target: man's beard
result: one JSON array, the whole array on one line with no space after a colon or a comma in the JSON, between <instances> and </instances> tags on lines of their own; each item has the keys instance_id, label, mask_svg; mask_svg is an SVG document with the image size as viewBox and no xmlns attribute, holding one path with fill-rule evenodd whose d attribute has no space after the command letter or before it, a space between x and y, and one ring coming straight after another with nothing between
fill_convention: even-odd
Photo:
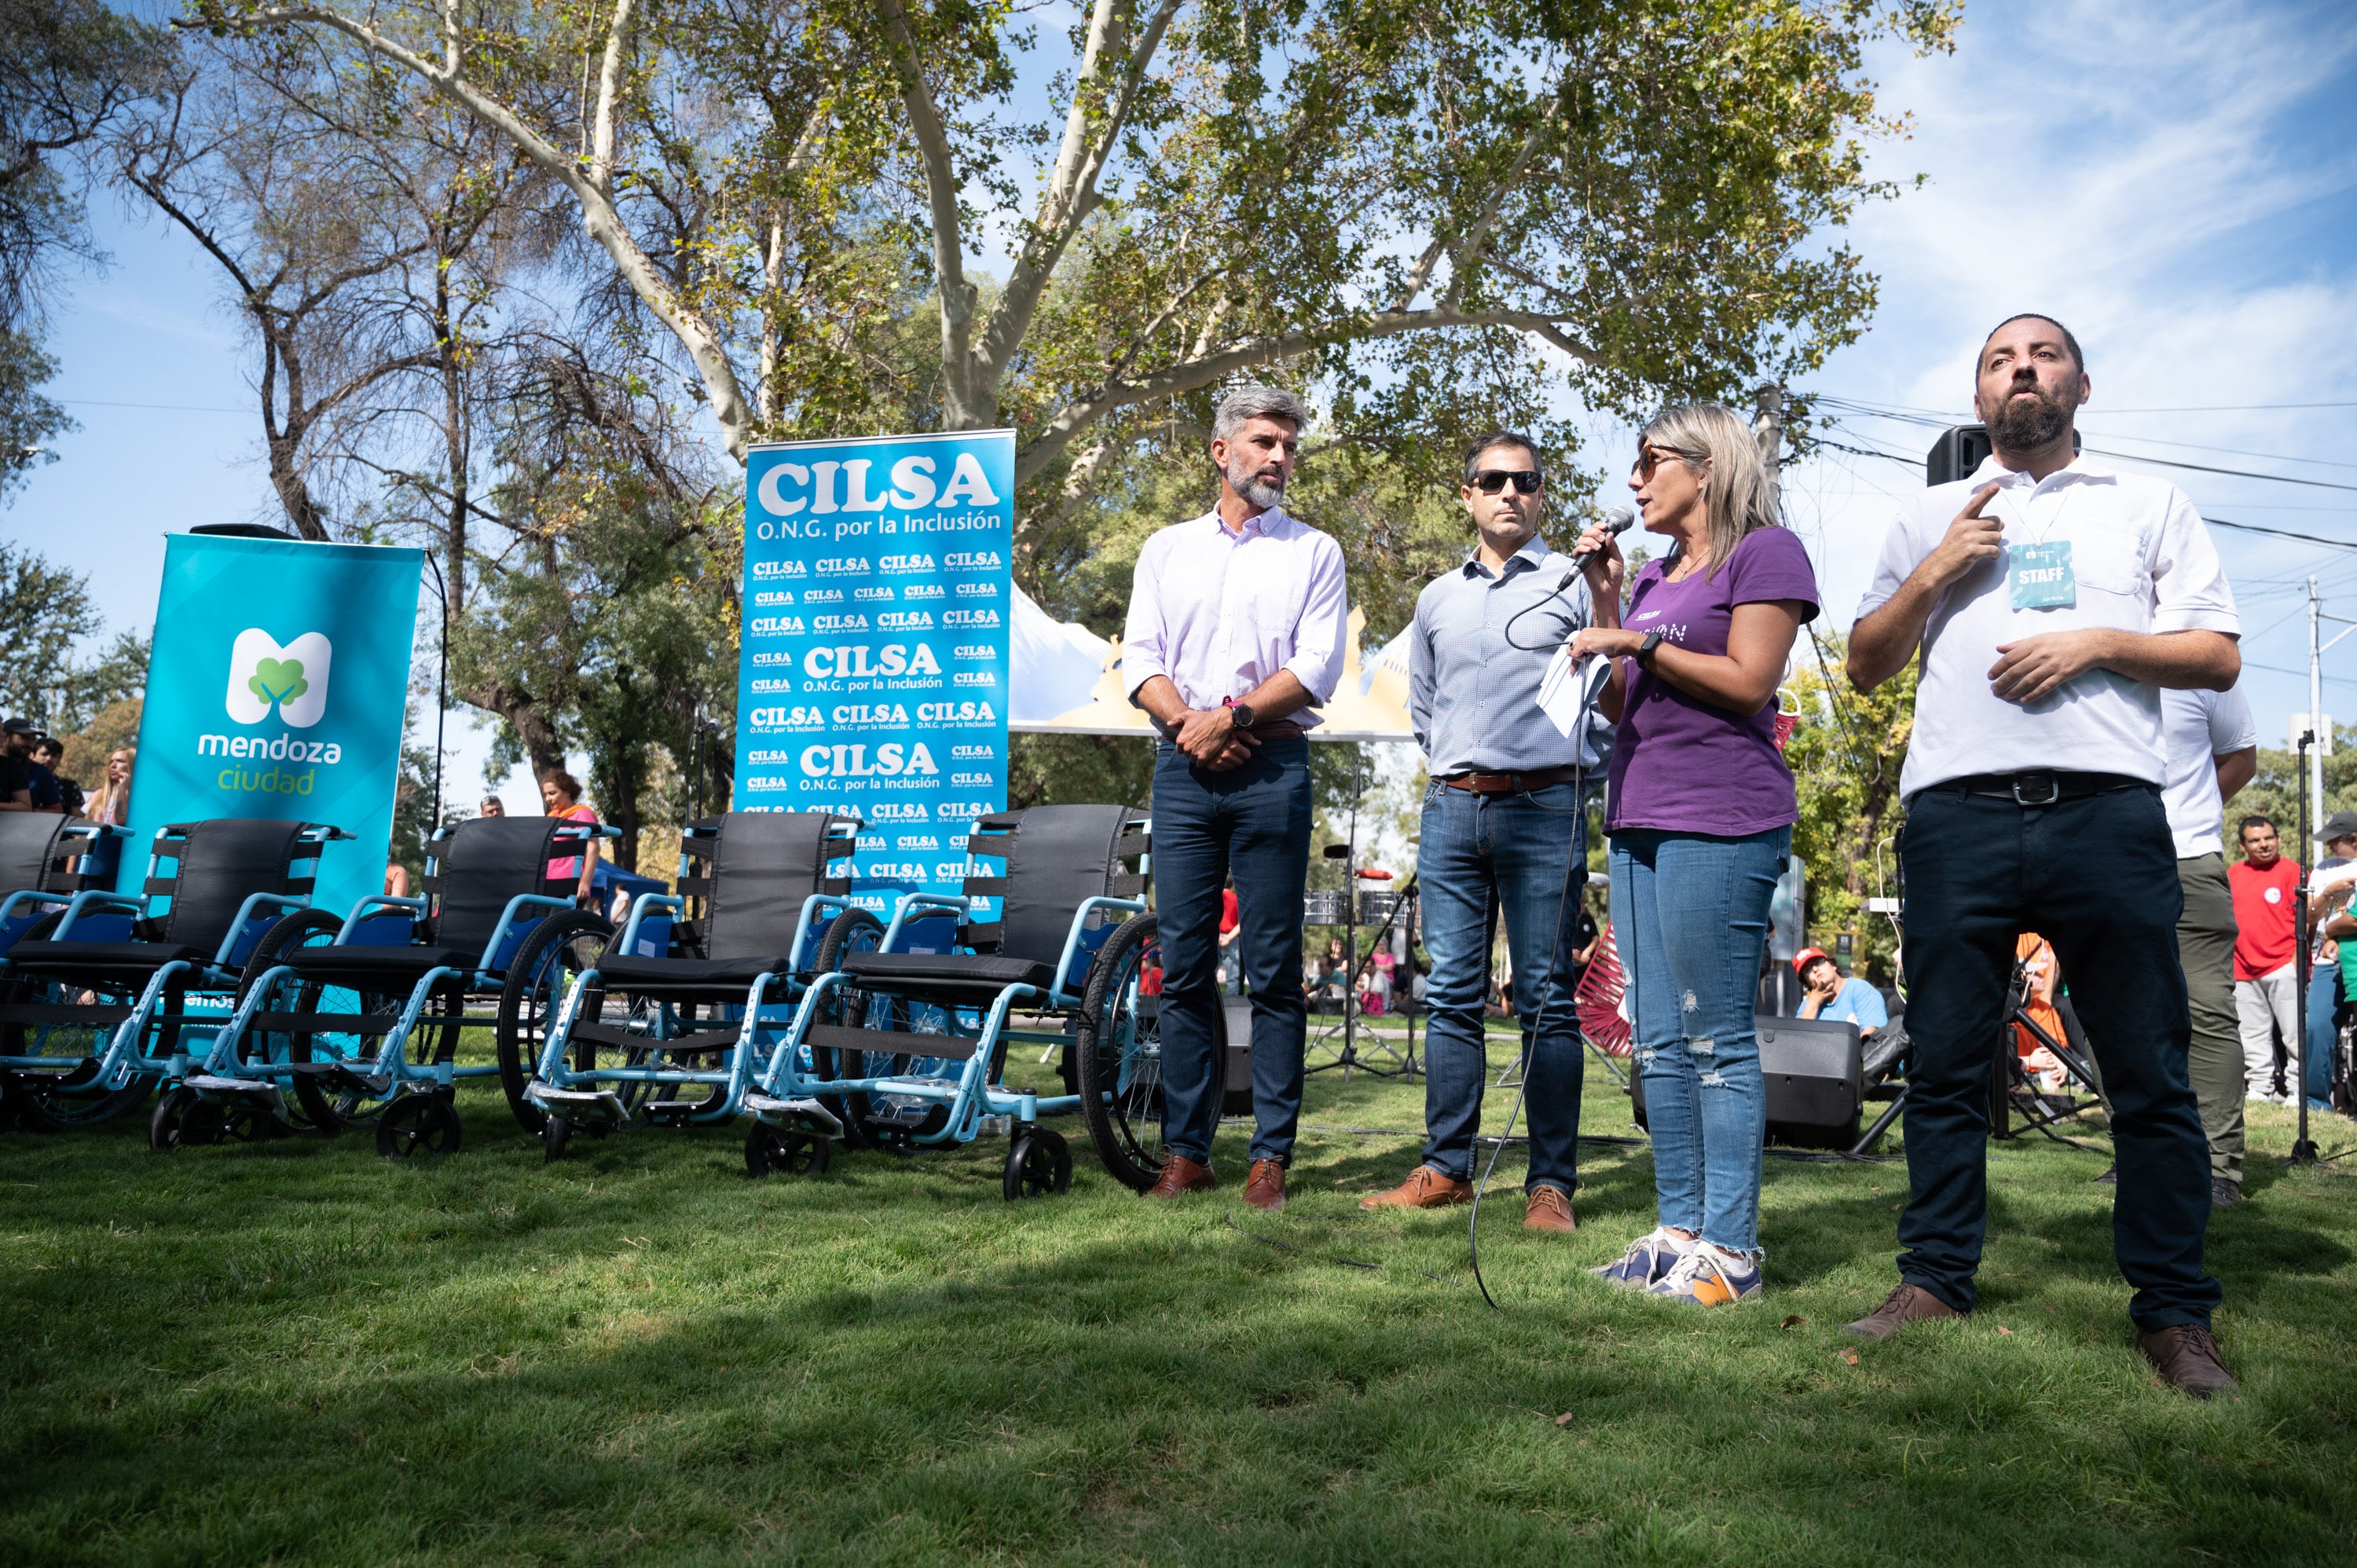
<instances>
[{"instance_id":1,"label":"man's beard","mask_svg":"<svg viewBox=\"0 0 2357 1568\"><path fill-rule=\"evenodd\" d=\"M2037 388L2008 387L1988 424L1990 435L1996 447L2015 451L2030 451L2049 446L2061 437L2070 426L2072 409ZM2025 389L2031 394L2027 400L2015 395Z\"/></svg>"},{"instance_id":2,"label":"man's beard","mask_svg":"<svg viewBox=\"0 0 2357 1568\"><path fill-rule=\"evenodd\" d=\"M1230 485L1254 507L1265 510L1277 507L1284 498L1285 481L1281 474L1273 478L1264 477L1249 464L1236 461L1227 468L1225 476Z\"/></svg>"}]
</instances>

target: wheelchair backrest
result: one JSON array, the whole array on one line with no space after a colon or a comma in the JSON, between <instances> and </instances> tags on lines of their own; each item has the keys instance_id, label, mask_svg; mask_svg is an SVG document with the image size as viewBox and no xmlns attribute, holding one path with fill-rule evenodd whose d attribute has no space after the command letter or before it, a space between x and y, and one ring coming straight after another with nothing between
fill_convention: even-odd
<instances>
[{"instance_id":1,"label":"wheelchair backrest","mask_svg":"<svg viewBox=\"0 0 2357 1568\"><path fill-rule=\"evenodd\" d=\"M853 854L858 821L823 811L738 812L690 823L682 843L687 859L705 863L705 875L683 875L677 883L680 895L703 898L702 948L707 959L789 957L804 902L814 894L843 895L849 890L849 877L829 876L830 862Z\"/></svg>"},{"instance_id":2,"label":"wheelchair backrest","mask_svg":"<svg viewBox=\"0 0 2357 1568\"><path fill-rule=\"evenodd\" d=\"M434 868L422 886L432 901L429 929L434 944L479 952L495 933L511 900L524 894L569 898L577 886L577 877L569 876L552 882L545 874L550 861L580 856L586 826L550 817L476 818L453 824L436 836Z\"/></svg>"},{"instance_id":3,"label":"wheelchair backrest","mask_svg":"<svg viewBox=\"0 0 2357 1568\"><path fill-rule=\"evenodd\" d=\"M59 843L70 818L46 812L0 812L0 895L19 891L67 892L76 890L71 861L81 852L77 845Z\"/></svg>"},{"instance_id":4,"label":"wheelchair backrest","mask_svg":"<svg viewBox=\"0 0 2357 1568\"><path fill-rule=\"evenodd\" d=\"M1144 813L1126 807L1092 804L1042 806L976 819L968 836L968 854L1003 857L1006 868L1003 876L968 876L963 890L970 897L996 896L1001 900L998 920L966 925L959 940L974 949L1051 965L1060 963L1075 912L1086 899L1098 897L1143 897L1148 876L1129 869L1128 862L1148 852Z\"/></svg>"},{"instance_id":5,"label":"wheelchair backrest","mask_svg":"<svg viewBox=\"0 0 2357 1568\"><path fill-rule=\"evenodd\" d=\"M173 869L168 875L151 873L143 889L148 897L167 896L171 902L163 916L141 922L142 938L218 951L250 895L266 893L307 897L312 892L320 844L302 839L316 824L271 819L215 819L193 823L168 824L157 832L153 850L156 863L170 860ZM298 876L296 867L307 864L309 869Z\"/></svg>"}]
</instances>

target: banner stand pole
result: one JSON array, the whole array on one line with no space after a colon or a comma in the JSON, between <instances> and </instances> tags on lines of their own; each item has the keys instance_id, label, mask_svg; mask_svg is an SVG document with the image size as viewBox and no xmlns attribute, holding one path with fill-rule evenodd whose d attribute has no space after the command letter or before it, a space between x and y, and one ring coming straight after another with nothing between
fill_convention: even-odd
<instances>
[{"instance_id":1,"label":"banner stand pole","mask_svg":"<svg viewBox=\"0 0 2357 1568\"><path fill-rule=\"evenodd\" d=\"M436 559L431 553L425 553L423 559L433 571L441 613L438 649L436 742L435 757L433 812L429 824L429 837L443 825L444 764L445 760L444 735L447 717L447 644L450 613L447 587Z\"/></svg>"}]
</instances>

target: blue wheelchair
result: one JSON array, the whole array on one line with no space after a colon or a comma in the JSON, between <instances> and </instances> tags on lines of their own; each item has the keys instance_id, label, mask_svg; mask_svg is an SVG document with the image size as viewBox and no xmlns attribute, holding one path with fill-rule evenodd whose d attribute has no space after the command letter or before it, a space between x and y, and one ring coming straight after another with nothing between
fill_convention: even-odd
<instances>
[{"instance_id":1,"label":"blue wheelchair","mask_svg":"<svg viewBox=\"0 0 2357 1568\"><path fill-rule=\"evenodd\" d=\"M830 873L856 849L860 821L830 812L737 812L685 824L677 893L639 897L620 939L573 977L554 1023L545 1031L524 1097L540 1117L546 1160L559 1159L576 1131L600 1136L638 1118L675 1127L730 1122L780 1028L763 1023L763 1009L799 999L811 973L834 964L846 929L881 924L849 902L849 877Z\"/></svg>"},{"instance_id":2,"label":"blue wheelchair","mask_svg":"<svg viewBox=\"0 0 2357 1568\"><path fill-rule=\"evenodd\" d=\"M43 812L0 813L0 956L48 917L61 913L76 892L112 886L127 829ZM11 1069L0 1069L0 1127L19 1117L29 1125L48 1131L110 1119L137 1108L150 1090L145 1082L113 1096L67 1095L53 1101L47 1091L58 1081L44 1074L31 1081L42 1091L28 1086ZM90 1025L17 1018L0 1023L0 1058L89 1059L99 1053ZM0 1004L37 1003L30 986L0 981Z\"/></svg>"},{"instance_id":3,"label":"blue wheelchair","mask_svg":"<svg viewBox=\"0 0 2357 1568\"><path fill-rule=\"evenodd\" d=\"M323 845L352 836L336 826L265 819L218 819L164 826L154 839L142 890L136 897L85 887L14 941L0 967L9 991L0 1018L8 1034L0 1059L20 1091L41 1101L49 1121L95 1121L137 1105L156 1084L168 1085L150 1121L150 1141L162 1147L272 1135L280 1123L244 1106L216 1106L180 1084L228 1025L250 973L269 965L264 939L286 911L307 908Z\"/></svg>"},{"instance_id":4,"label":"blue wheelchair","mask_svg":"<svg viewBox=\"0 0 2357 1568\"><path fill-rule=\"evenodd\" d=\"M968 856L1002 860L1002 875L969 875L960 895L907 894L875 940L848 917L834 952L792 1012L783 1047L767 1053L767 1070L744 1103L754 1118L747 1147L748 1170L824 1168L826 1143L834 1137L901 1150L969 1143L1003 1117L1010 1140L1002 1188L1008 1200L1067 1192L1072 1173L1070 1146L1060 1133L1038 1124L1042 1115L1080 1110L1075 1052L1091 995L1103 991L1106 962L1130 950L1112 939L1146 911L1151 825L1143 814L1118 805L1042 806L976 819L967 837ZM1008 1049L1018 1041L1063 1047L1066 1094L1046 1096L1005 1085ZM759 983L745 1001L748 1020L776 1011ZM927 927L952 927L951 940L930 951L918 934ZM984 900L997 901L996 919L977 919Z\"/></svg>"},{"instance_id":5,"label":"blue wheelchair","mask_svg":"<svg viewBox=\"0 0 2357 1568\"><path fill-rule=\"evenodd\" d=\"M587 967L613 934L609 921L576 907L574 865L592 838L619 836L613 828L550 818L474 819L444 827L432 837L420 897L368 896L341 918L323 909L287 914L258 944L235 1015L202 1067L182 1087L208 1101L285 1117L289 1089L303 1121L324 1133L372 1126L379 1153L391 1157L457 1152L463 1137L453 1099L457 1079L500 1076L514 1105L522 1096L520 1046L575 967ZM493 1026L500 1047L493 1063L459 1066L455 1059L461 1028Z\"/></svg>"}]
</instances>

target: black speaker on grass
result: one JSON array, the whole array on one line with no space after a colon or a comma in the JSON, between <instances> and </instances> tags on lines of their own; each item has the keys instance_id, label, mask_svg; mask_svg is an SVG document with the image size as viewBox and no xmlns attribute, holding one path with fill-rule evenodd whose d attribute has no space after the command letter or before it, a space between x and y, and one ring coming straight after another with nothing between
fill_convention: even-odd
<instances>
[{"instance_id":1,"label":"black speaker on grass","mask_svg":"<svg viewBox=\"0 0 2357 1568\"><path fill-rule=\"evenodd\" d=\"M1254 1112L1250 1053L1252 1004L1249 997L1222 997L1220 1015L1221 1033L1219 1047L1223 1069L1222 1114L1228 1117L1251 1116Z\"/></svg>"},{"instance_id":2,"label":"black speaker on grass","mask_svg":"<svg viewBox=\"0 0 2357 1568\"><path fill-rule=\"evenodd\" d=\"M1858 1139L1864 1094L1862 1042L1857 1026L1849 1021L1760 1016L1755 1018L1761 1068L1766 1088L1767 1135L1770 1142L1803 1147L1847 1148ZM1631 1080L1636 1122L1641 1128L1648 1126L1643 1077L1636 1074Z\"/></svg>"}]
</instances>

